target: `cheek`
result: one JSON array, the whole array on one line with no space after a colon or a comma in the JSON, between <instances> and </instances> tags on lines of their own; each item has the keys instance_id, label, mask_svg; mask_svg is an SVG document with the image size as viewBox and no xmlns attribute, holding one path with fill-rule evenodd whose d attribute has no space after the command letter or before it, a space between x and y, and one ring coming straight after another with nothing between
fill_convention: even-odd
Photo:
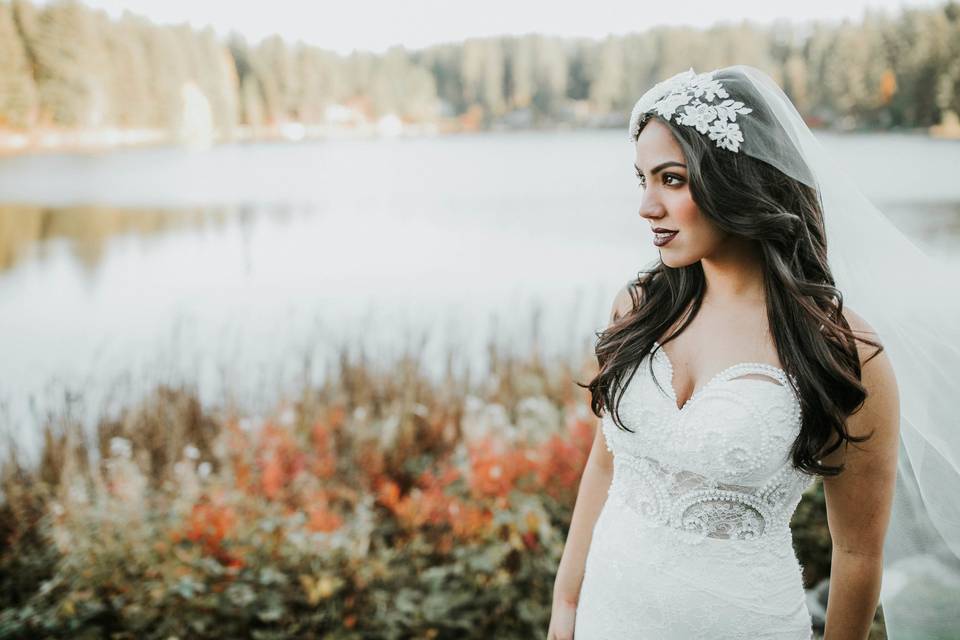
<instances>
[{"instance_id":1,"label":"cheek","mask_svg":"<svg viewBox=\"0 0 960 640\"><path fill-rule=\"evenodd\" d=\"M697 231L702 231L704 227L710 226L703 216L688 190L684 190L676 193L676 197L671 208L672 217L676 219L677 223L686 231L692 232Z\"/></svg>"},{"instance_id":2,"label":"cheek","mask_svg":"<svg viewBox=\"0 0 960 640\"><path fill-rule=\"evenodd\" d=\"M689 254L689 257L702 257L711 253L726 235L704 215L687 191L677 194L677 198L671 203L671 216L684 235L683 242L678 244L676 249Z\"/></svg>"}]
</instances>

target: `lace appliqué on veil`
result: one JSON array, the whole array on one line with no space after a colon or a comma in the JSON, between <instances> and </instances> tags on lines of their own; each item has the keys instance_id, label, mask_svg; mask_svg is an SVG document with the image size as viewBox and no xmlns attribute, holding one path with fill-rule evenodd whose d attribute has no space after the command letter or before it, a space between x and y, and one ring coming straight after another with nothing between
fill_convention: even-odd
<instances>
[{"instance_id":1,"label":"lace appliqu\u00e9 on veil","mask_svg":"<svg viewBox=\"0 0 960 640\"><path fill-rule=\"evenodd\" d=\"M699 133L707 135L718 146L737 153L744 138L739 125L736 121L738 115L747 115L753 111L742 102L732 99L720 81L713 78L713 72L698 74L691 68L654 86L638 100L632 111L629 128L631 141L636 141L641 123L654 112L668 121L672 118L679 124L694 127ZM719 97L725 100L714 103ZM682 113L677 110L683 107Z\"/></svg>"}]
</instances>

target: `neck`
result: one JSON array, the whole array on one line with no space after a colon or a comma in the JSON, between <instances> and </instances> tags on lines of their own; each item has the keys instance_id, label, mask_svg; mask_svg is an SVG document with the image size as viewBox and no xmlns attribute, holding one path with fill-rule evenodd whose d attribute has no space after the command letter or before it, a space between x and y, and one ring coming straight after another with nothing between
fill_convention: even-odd
<instances>
[{"instance_id":1,"label":"neck","mask_svg":"<svg viewBox=\"0 0 960 640\"><path fill-rule=\"evenodd\" d=\"M759 247L755 242L740 238L731 238L718 251L701 261L707 285L703 303L723 305L737 303L764 303L765 299L763 272L764 266Z\"/></svg>"}]
</instances>

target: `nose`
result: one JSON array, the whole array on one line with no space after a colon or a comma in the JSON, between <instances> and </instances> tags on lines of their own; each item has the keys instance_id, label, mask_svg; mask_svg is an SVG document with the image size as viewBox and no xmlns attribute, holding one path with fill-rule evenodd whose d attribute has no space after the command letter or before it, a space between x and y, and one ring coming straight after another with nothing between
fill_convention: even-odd
<instances>
[{"instance_id":1,"label":"nose","mask_svg":"<svg viewBox=\"0 0 960 640\"><path fill-rule=\"evenodd\" d=\"M658 220L662 218L666 215L666 211L661 203L652 192L653 190L648 189L644 191L639 211L640 216L648 220Z\"/></svg>"}]
</instances>

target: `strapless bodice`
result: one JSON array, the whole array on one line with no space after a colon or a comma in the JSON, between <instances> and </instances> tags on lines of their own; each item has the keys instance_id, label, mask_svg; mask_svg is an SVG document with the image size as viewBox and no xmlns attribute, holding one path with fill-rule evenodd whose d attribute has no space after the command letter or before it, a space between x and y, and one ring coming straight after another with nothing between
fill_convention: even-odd
<instances>
[{"instance_id":1,"label":"strapless bodice","mask_svg":"<svg viewBox=\"0 0 960 640\"><path fill-rule=\"evenodd\" d=\"M717 374L678 409L669 358L656 344L653 354L645 357L625 384L618 415L631 433L614 425L608 408L601 424L606 445L614 455L614 471L607 499L594 527L577 609L575 637L581 640L686 640L690 638L809 640L812 628L802 583L802 569L794 553L789 522L802 494L815 477L793 469L789 452L801 424L800 405L789 376L777 367L758 363L738 363Z\"/></svg>"},{"instance_id":2,"label":"strapless bodice","mask_svg":"<svg viewBox=\"0 0 960 640\"><path fill-rule=\"evenodd\" d=\"M679 409L673 386L673 367L663 348L656 349L641 361L619 402L619 418L633 433L622 430L614 424L608 409L601 424L608 449L614 454L614 476L609 495L624 502L654 524L668 525L693 540L703 536L743 540L770 537L789 538L789 520L803 492L815 477L794 469L790 459L790 447L799 432L802 411L789 376L782 370L769 364L742 362L720 371Z\"/></svg>"}]
</instances>

